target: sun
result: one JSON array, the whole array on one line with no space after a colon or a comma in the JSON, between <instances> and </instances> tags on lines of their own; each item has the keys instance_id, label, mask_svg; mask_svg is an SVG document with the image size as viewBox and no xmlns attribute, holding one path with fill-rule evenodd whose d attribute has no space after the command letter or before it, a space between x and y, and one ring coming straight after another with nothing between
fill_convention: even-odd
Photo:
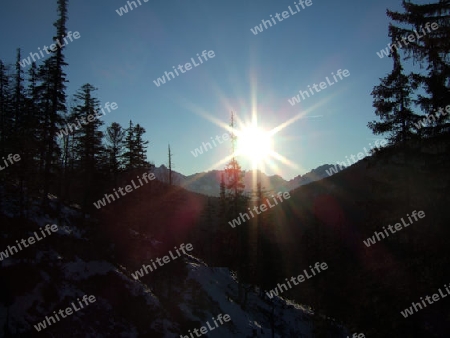
<instances>
[{"instance_id":1,"label":"sun","mask_svg":"<svg viewBox=\"0 0 450 338\"><path fill-rule=\"evenodd\" d=\"M243 156L255 164L266 162L270 157L273 151L273 141L271 135L266 131L256 126L252 125L244 128L237 133L237 144L236 148L238 156Z\"/></svg>"}]
</instances>

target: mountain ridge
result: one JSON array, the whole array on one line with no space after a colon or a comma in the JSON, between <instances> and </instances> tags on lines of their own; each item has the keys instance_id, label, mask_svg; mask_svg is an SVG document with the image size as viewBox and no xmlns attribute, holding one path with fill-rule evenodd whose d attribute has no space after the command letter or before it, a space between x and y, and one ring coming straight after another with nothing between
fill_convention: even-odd
<instances>
[{"instance_id":1,"label":"mountain ridge","mask_svg":"<svg viewBox=\"0 0 450 338\"><path fill-rule=\"evenodd\" d=\"M262 181L262 188L268 191L279 192L291 191L299 187L329 176L327 170L335 166L330 164L324 164L308 172L303 175L299 175L290 180L285 180L279 175L267 175L259 170L253 171L254 170L245 171L244 176L245 192L249 194L257 188L251 189L254 175L259 176L258 182ZM222 170L213 170L206 172L197 173L187 176L172 170L173 179L173 183L186 189L195 192L209 196L218 197L220 192L220 186L221 174L225 172ZM155 175L157 179L163 182L168 182L169 169L163 164L161 166L155 167L152 171Z\"/></svg>"}]
</instances>

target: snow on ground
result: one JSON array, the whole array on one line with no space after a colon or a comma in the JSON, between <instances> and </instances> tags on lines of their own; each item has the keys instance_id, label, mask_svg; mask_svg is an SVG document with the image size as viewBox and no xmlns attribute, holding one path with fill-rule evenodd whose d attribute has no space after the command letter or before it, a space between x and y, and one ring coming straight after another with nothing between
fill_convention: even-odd
<instances>
[{"instance_id":1,"label":"snow on ground","mask_svg":"<svg viewBox=\"0 0 450 338\"><path fill-rule=\"evenodd\" d=\"M232 299L238 295L238 285L228 268L211 268L193 256L188 256L189 275L188 279L192 280L198 283L211 301L210 307L215 307L215 312L200 318L193 314L193 305L188 303L195 302L191 294L196 292L195 287L185 297L179 308L194 320L198 320L206 325L206 320L214 327L212 317L216 318L220 314L229 314L232 320L208 333L208 337L229 337L233 336L246 337L252 337L253 329L257 329L258 337L272 337L269 316L271 309L270 301L275 303L274 315L276 319L275 325L277 332L284 332L280 335L275 333L275 337L286 337L290 336L301 337L312 337L311 313L296 304L277 297L270 300L263 300L253 291L249 291L246 311L242 310L241 306ZM190 328L192 330L201 326ZM188 331L183 334L188 335Z\"/></svg>"},{"instance_id":2,"label":"snow on ground","mask_svg":"<svg viewBox=\"0 0 450 338\"><path fill-rule=\"evenodd\" d=\"M16 298L10 309L13 326L26 327L41 320L47 313L44 308L60 305L60 300L75 299L85 294L77 285L97 276L104 276L113 273L123 281L123 286L130 296L144 299L150 313L160 313L147 325L168 338L184 336L190 337L189 330L199 329L203 326L207 327L207 322L215 328L204 336L213 338L244 337L252 337L255 329L258 337L272 337L271 326L271 315L273 307L274 324L276 331L275 337L295 337L304 338L312 336L312 313L304 307L279 297L261 299L252 287L248 292L247 305L245 311L237 301L238 282L231 271L227 268L208 267L202 260L186 254L185 260L188 271L187 279L179 284L178 289L183 297L174 301L185 318L197 324L180 329L181 324L173 320L170 308L165 308L163 300L166 296L161 298L151 290L153 285L132 279L126 268L103 260L84 261L77 256L67 262L62 247L60 253L48 248L44 250L38 250L32 264L44 264L56 271L60 270L64 278L57 283L44 270L40 271L41 281L20 297ZM58 221L40 213L38 204L33 206L26 216L41 227L50 224L58 224L58 232L52 236L67 236L84 241L85 232L74 224L78 220L87 217L74 207L61 206L62 216ZM43 285L56 283L58 304L44 304L43 293ZM111 327L127 331L127 337L138 337L134 323L121 320L116 322L109 318ZM216 328L213 319L220 314L230 316L230 321ZM113 310L108 300L99 298L96 305L98 309ZM21 259L9 258L4 267L26 262L30 263L29 259ZM155 247L162 243L154 238L148 238L150 246ZM100 337L99 332L86 332L85 337ZM55 197L51 197L51 204L59 203ZM34 307L37 311L31 314L26 310ZM4 313L4 309L0 306L0 318Z\"/></svg>"}]
</instances>

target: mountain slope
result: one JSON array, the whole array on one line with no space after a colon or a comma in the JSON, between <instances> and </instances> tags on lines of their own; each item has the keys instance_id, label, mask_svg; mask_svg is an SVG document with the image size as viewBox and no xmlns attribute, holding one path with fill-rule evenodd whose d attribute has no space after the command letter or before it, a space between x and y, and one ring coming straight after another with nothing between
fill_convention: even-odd
<instances>
[{"instance_id":1,"label":"mountain slope","mask_svg":"<svg viewBox=\"0 0 450 338\"><path fill-rule=\"evenodd\" d=\"M46 224L58 224L58 231L44 239L1 261L0 277L5 286L0 291L0 336L36 336L39 322L39 336L58 337L98 337L115 336L138 337L179 337L209 324L214 328L213 317L227 314L232 318L229 322L219 326L208 332L208 337L254 337L272 337L272 325L276 332L275 337L311 337L312 311L277 297L271 300L260 296L254 291L249 291L246 310L237 303L238 283L232 272L225 268L211 268L194 256L188 255L136 281L131 275L142 264L149 264L149 257L138 257L126 267L117 261L109 243L105 241L96 229L97 223L74 207L60 206L55 197L50 205L54 211L61 207L62 216L57 219L40 213L36 203L27 220L0 214L4 230L0 239L0 249L6 248L20 238L30 236ZM60 310L70 307L85 295L95 297L95 302L54 323L45 320ZM145 240L149 252L153 252L153 259L162 242L154 239L149 241L130 227L121 237L128 237L137 243ZM14 210L12 205L6 209Z\"/></svg>"},{"instance_id":2,"label":"mountain slope","mask_svg":"<svg viewBox=\"0 0 450 338\"><path fill-rule=\"evenodd\" d=\"M329 176L326 171L333 165L325 164L303 175L299 175L288 181L277 175L268 176L260 171L246 171L244 177L245 189L248 194L256 188L252 188L253 182L253 177L256 175L262 183L262 187L269 191L276 192L290 191L301 186L321 179ZM173 183L180 186L188 190L210 196L218 197L220 192L220 183L222 171L216 170L203 173L199 173L187 176L181 174L177 172L173 171ZM163 164L159 167L155 167L153 171L157 179L163 182L168 182L168 170Z\"/></svg>"}]
</instances>

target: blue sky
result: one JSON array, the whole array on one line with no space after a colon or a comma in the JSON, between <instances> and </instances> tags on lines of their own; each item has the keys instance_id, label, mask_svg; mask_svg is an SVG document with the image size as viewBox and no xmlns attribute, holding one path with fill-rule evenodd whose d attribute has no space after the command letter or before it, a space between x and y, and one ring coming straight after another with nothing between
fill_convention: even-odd
<instances>
[{"instance_id":1,"label":"blue sky","mask_svg":"<svg viewBox=\"0 0 450 338\"><path fill-rule=\"evenodd\" d=\"M360 152L377 138L367 127L367 123L375 118L370 92L391 69L393 63L387 58L380 59L375 53L388 44L386 8L400 10L400 1L382 0L354 1L312 0L312 5L256 35L249 30L274 15L295 7L294 1L243 0L215 1L198 0L180 1L149 1L119 17L115 10L128 3L122 0L96 1L78 0L69 2L68 30L80 32L81 37L65 47L69 98L82 84L89 83L100 89L96 92L101 102L116 102L119 108L103 117L107 126L114 121L126 127L130 119L144 127L149 141L148 158L157 165L167 164L167 144L172 144L174 169L186 175L224 166L213 166L230 153L230 143L224 143L195 158L190 151L226 131L211 120L220 120L228 125L231 108L241 121L250 121L252 110L257 112L259 126L269 130L307 111L306 118L298 119L274 136L274 150L294 164L291 166L274 159L264 170L268 175L277 174L288 180L322 164L345 160L346 156ZM0 15L0 59L10 64L15 60L16 48L21 47L23 57L51 43L56 15L56 0L24 0L20 1L2 1ZM309 85L323 81L339 69L348 69L350 76L292 107L287 101ZM214 50L215 57L158 87L152 82L175 66L189 62L204 50ZM241 158L243 169L250 169L248 161Z\"/></svg>"}]
</instances>

